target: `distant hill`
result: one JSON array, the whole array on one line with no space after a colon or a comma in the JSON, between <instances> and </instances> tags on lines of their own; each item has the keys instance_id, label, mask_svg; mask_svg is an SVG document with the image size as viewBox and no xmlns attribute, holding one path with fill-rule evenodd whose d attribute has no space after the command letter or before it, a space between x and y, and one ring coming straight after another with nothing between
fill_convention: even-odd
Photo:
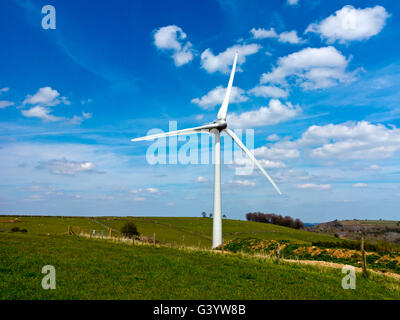
<instances>
[{"instance_id":1,"label":"distant hill","mask_svg":"<svg viewBox=\"0 0 400 320\"><path fill-rule=\"evenodd\" d=\"M304 223L304 226L307 228L320 224L318 223Z\"/></svg>"},{"instance_id":2,"label":"distant hill","mask_svg":"<svg viewBox=\"0 0 400 320\"><path fill-rule=\"evenodd\" d=\"M364 232L366 239L374 241L387 241L400 244L400 221L382 220L359 220L355 219L353 220L336 220L329 222L317 224L307 228L310 231L337 237L337 238L350 239L359 239Z\"/></svg>"}]
</instances>

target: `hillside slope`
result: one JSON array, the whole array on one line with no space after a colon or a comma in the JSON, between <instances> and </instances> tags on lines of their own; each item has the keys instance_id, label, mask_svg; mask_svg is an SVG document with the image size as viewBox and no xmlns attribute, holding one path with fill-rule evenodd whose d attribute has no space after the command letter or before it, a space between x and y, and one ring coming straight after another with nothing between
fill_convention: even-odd
<instances>
[{"instance_id":1,"label":"hillside slope","mask_svg":"<svg viewBox=\"0 0 400 320\"><path fill-rule=\"evenodd\" d=\"M400 299L400 282L381 276L374 276L368 280L358 275L356 290L344 290L341 285L343 275L340 270L293 264L278 264L270 260L234 254L224 254L207 251L161 247L150 245L134 245L69 236L52 235L48 236L16 233L0 233L0 299ZM43 276L40 271L44 265L52 265L56 268L57 290L42 290L41 283Z\"/></svg>"},{"instance_id":2,"label":"hillside slope","mask_svg":"<svg viewBox=\"0 0 400 320\"><path fill-rule=\"evenodd\" d=\"M26 228L28 233L58 235L64 234L68 231L68 226L71 226L74 232L79 232L92 233L94 229L96 234L108 235L110 227L118 232L124 224L129 221L133 221L137 224L139 232L145 236L152 238L155 235L157 241L177 245L193 246L207 248L211 248L212 230L212 219L208 218L184 217L57 217L11 216L0 216L0 228L7 231L14 227ZM300 243L310 243L314 241L339 241L331 236L264 223L237 220L223 219L223 239L226 241L236 238L245 238L250 237L269 240L291 240Z\"/></svg>"},{"instance_id":3,"label":"hillside slope","mask_svg":"<svg viewBox=\"0 0 400 320\"><path fill-rule=\"evenodd\" d=\"M186 245L190 245L197 246L200 241L201 246L207 247L211 247L212 231L212 218L183 217L104 217L95 219L101 221L115 229L119 230L126 221L134 221L137 225L140 232L147 236L153 236L154 231L156 234L156 238L161 241L170 243L173 241L180 245L183 236ZM302 230L298 230L281 226L263 223L238 220L224 219L222 224L223 228L223 240L226 241L236 238L245 238L250 237L271 240L290 240L302 243L310 243L314 241L339 241L336 238L329 236Z\"/></svg>"}]
</instances>

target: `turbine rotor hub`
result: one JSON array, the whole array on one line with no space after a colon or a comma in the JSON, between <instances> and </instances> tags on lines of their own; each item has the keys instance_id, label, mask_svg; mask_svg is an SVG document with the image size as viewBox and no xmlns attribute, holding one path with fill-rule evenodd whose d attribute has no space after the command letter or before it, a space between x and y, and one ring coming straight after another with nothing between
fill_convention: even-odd
<instances>
[{"instance_id":1,"label":"turbine rotor hub","mask_svg":"<svg viewBox=\"0 0 400 320\"><path fill-rule=\"evenodd\" d=\"M214 129L219 129L217 130L221 131L227 128L227 122L224 120L219 119L214 121L213 120L213 124L217 124L218 126Z\"/></svg>"}]
</instances>

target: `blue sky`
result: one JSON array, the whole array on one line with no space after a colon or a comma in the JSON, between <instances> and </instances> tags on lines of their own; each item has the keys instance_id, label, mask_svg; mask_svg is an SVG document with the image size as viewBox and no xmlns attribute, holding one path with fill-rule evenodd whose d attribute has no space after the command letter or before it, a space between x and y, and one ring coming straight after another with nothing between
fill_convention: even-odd
<instances>
[{"instance_id":1,"label":"blue sky","mask_svg":"<svg viewBox=\"0 0 400 320\"><path fill-rule=\"evenodd\" d=\"M279 196L261 173L256 170L249 176L235 175L238 164L222 166L223 212L231 218L242 219L248 211L274 212L314 222L349 218L399 219L400 199L399 174L400 128L400 59L400 4L394 1L251 0L189 1L44 1L4 0L0 3L0 36L3 42L0 55L0 213L8 214L200 216L202 211L212 212L212 165L148 164L145 155L150 142L131 143L129 139L145 135L153 128L168 130L169 121L177 121L179 129L214 121L227 84L234 53L238 51L239 57L228 119L232 128L255 129L254 153L282 190L283 195ZM56 8L56 29L42 29L42 7L49 4Z\"/></svg>"}]
</instances>

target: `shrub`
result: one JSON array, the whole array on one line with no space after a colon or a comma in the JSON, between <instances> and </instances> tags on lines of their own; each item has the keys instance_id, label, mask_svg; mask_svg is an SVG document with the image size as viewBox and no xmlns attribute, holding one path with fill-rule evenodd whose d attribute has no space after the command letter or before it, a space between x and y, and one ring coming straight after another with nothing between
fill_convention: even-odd
<instances>
[{"instance_id":1,"label":"shrub","mask_svg":"<svg viewBox=\"0 0 400 320\"><path fill-rule=\"evenodd\" d=\"M268 223L284 226L297 229L304 229L304 223L299 219L294 220L292 217L288 216L283 217L282 215L273 214L273 213L269 214L265 214L260 212L257 212L253 213L247 213L245 218L249 221Z\"/></svg>"},{"instance_id":2,"label":"shrub","mask_svg":"<svg viewBox=\"0 0 400 320\"><path fill-rule=\"evenodd\" d=\"M12 232L19 232L26 233L27 231L27 229L21 229L18 227L14 227L9 231Z\"/></svg>"},{"instance_id":3,"label":"shrub","mask_svg":"<svg viewBox=\"0 0 400 320\"><path fill-rule=\"evenodd\" d=\"M140 234L137 229L137 227L135 223L131 222L126 222L121 229L121 233L125 236L131 238Z\"/></svg>"}]
</instances>

